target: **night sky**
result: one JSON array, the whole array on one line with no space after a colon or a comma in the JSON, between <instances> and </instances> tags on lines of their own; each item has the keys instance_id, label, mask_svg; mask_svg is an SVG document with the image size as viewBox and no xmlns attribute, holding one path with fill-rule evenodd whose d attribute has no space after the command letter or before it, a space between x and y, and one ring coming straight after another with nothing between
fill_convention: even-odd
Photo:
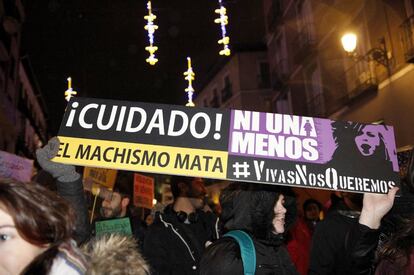
<instances>
[{"instance_id":1,"label":"night sky","mask_svg":"<svg viewBox=\"0 0 414 275\"><path fill-rule=\"evenodd\" d=\"M196 94L201 88L216 63L222 63L227 58L218 56L220 47L217 42L221 35L220 26L213 21L218 16L213 12L218 6L218 0L152 0L153 12L157 17L155 23L160 27L155 33L155 44L159 48L156 55L159 60L154 67L145 62L149 54L143 49L149 44L147 34L144 28L146 21L144 17L147 13L145 0L73 0L69 1L57 0L25 0L24 4L26 17L22 32L22 54L29 56L36 77L48 108L49 128L51 134L56 135L65 107L64 92L67 88L67 77L72 76L74 90L78 91L78 96L173 104L184 104L186 100L184 90L187 85L182 74L187 68L186 56L190 56L196 76L195 84ZM228 11L229 21L228 29L231 46L263 42L264 36L262 12L262 1L242 0L224 1Z\"/></svg>"}]
</instances>

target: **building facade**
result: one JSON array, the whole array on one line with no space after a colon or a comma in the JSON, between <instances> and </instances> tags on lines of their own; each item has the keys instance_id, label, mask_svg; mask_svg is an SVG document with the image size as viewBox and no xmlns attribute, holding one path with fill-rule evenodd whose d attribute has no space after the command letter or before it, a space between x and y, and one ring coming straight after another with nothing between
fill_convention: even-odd
<instances>
[{"instance_id":1,"label":"building facade","mask_svg":"<svg viewBox=\"0 0 414 275\"><path fill-rule=\"evenodd\" d=\"M414 131L410 118L414 116L414 98L411 85L414 75L414 37L413 0L352 1L276 0L263 0L266 32L266 39L272 83L272 89L276 92L272 102L273 112L331 118L337 120L346 120L367 123L382 123L393 126L396 135L397 147L414 144ZM341 38L346 32L353 32L358 36L356 50L351 54L347 54L342 47Z\"/></svg>"},{"instance_id":2,"label":"building facade","mask_svg":"<svg viewBox=\"0 0 414 275\"><path fill-rule=\"evenodd\" d=\"M23 7L20 0L4 0L0 2L0 16L2 24L0 27L0 150L24 156L30 158L34 158L35 150L44 144L48 140L46 109L44 102L36 83L35 77L31 69L29 58L20 56L21 29L25 16Z\"/></svg>"},{"instance_id":3,"label":"building facade","mask_svg":"<svg viewBox=\"0 0 414 275\"><path fill-rule=\"evenodd\" d=\"M260 111L270 111L270 105L273 91L270 88L270 77L266 51L262 48L254 51L253 49L236 51L228 60L217 72L198 94L195 100L196 107L204 107L251 110Z\"/></svg>"}]
</instances>

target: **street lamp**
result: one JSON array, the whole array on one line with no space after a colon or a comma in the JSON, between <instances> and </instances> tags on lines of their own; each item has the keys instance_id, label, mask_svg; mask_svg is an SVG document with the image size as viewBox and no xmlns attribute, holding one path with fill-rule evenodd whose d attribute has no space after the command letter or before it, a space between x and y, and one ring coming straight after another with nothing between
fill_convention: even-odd
<instances>
[{"instance_id":1,"label":"street lamp","mask_svg":"<svg viewBox=\"0 0 414 275\"><path fill-rule=\"evenodd\" d=\"M352 33L347 33L343 35L341 39L342 45L344 49L348 54L352 54L355 51L357 43L357 38L356 34Z\"/></svg>"},{"instance_id":2,"label":"street lamp","mask_svg":"<svg viewBox=\"0 0 414 275\"><path fill-rule=\"evenodd\" d=\"M357 44L357 35L353 33L347 33L342 36L341 40L343 48L348 54L350 56L357 60L374 61L383 66L387 69L388 74L390 75L390 61L388 57L388 54L384 38L379 39L379 43L380 43L379 47L375 47L369 50L366 54L361 56L355 51Z\"/></svg>"}]
</instances>

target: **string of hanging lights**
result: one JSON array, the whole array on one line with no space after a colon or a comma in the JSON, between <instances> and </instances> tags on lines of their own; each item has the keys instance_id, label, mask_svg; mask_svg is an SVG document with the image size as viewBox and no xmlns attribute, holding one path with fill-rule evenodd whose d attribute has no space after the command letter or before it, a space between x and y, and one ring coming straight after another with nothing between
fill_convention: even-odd
<instances>
[{"instance_id":1,"label":"string of hanging lights","mask_svg":"<svg viewBox=\"0 0 414 275\"><path fill-rule=\"evenodd\" d=\"M193 95L195 91L192 85L192 81L193 82L195 78L195 74L192 68L191 62L191 58L187 56L187 60L188 68L186 72L184 72L185 80L189 81L188 82L188 86L185 90L186 94L187 92L188 101L186 105L186 106L190 107L194 107L195 105L193 101L192 102L193 96Z\"/></svg>"},{"instance_id":2,"label":"string of hanging lights","mask_svg":"<svg viewBox=\"0 0 414 275\"><path fill-rule=\"evenodd\" d=\"M71 98L75 96L76 94L77 96L77 92L72 89L72 78L70 77L67 78L68 84L68 89L64 92L65 98L65 100L69 102Z\"/></svg>"},{"instance_id":3,"label":"string of hanging lights","mask_svg":"<svg viewBox=\"0 0 414 275\"><path fill-rule=\"evenodd\" d=\"M214 22L221 25L222 38L217 43L223 45L223 49L218 53L221 55L229 56L231 53L229 46L230 40L229 36L227 36L226 26L228 23L227 9L223 6L222 0L218 0L220 7L220 8L215 10L215 14L216 13L220 15L220 17L215 19Z\"/></svg>"},{"instance_id":4,"label":"string of hanging lights","mask_svg":"<svg viewBox=\"0 0 414 275\"><path fill-rule=\"evenodd\" d=\"M151 65L155 65L158 61L159 60L155 57L155 53L158 49L158 47L154 45L154 34L156 29L157 31L158 27L158 26L154 24L154 22L157 17L152 12L151 0L147 2L148 15L144 16L144 19L147 20L147 24L145 25L144 29L148 31L149 44L151 44L149 46L145 47L145 50L149 52L150 56L145 61Z\"/></svg>"}]
</instances>

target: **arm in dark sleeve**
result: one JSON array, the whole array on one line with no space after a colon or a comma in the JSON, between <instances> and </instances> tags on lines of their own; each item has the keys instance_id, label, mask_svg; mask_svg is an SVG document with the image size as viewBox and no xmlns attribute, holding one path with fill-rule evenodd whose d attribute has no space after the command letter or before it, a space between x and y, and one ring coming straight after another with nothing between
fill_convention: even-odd
<instances>
[{"instance_id":1,"label":"arm in dark sleeve","mask_svg":"<svg viewBox=\"0 0 414 275\"><path fill-rule=\"evenodd\" d=\"M88 211L83 189L82 180L83 178L79 177L75 180L70 182L62 182L57 179L57 193L66 200L67 200L75 212L76 219L75 224L75 228L74 237L78 244L82 243L89 239L91 232L91 230L88 218Z\"/></svg>"},{"instance_id":2,"label":"arm in dark sleeve","mask_svg":"<svg viewBox=\"0 0 414 275\"><path fill-rule=\"evenodd\" d=\"M374 268L375 252L377 247L379 236L379 230L375 229L371 229L364 225L357 223L351 229L348 234L346 238L346 247L347 259L349 259L349 270L352 270L351 274L362 275L366 275L373 274Z\"/></svg>"},{"instance_id":3,"label":"arm in dark sleeve","mask_svg":"<svg viewBox=\"0 0 414 275\"><path fill-rule=\"evenodd\" d=\"M334 274L334 271L336 263L336 256L338 252L341 248L338 239L341 237L336 235L337 232L333 232L335 227L329 222L326 220L318 224L313 235L310 256L309 269L308 274L311 275L315 274L322 275L327 275ZM341 242L345 241L342 238Z\"/></svg>"},{"instance_id":4,"label":"arm in dark sleeve","mask_svg":"<svg viewBox=\"0 0 414 275\"><path fill-rule=\"evenodd\" d=\"M151 274L168 274L170 270L170 260L167 253L168 248L164 246L165 243L159 230L156 226L152 225L148 229L144 237L143 248L143 254L150 265L152 270ZM169 248L170 250L174 248Z\"/></svg>"},{"instance_id":5,"label":"arm in dark sleeve","mask_svg":"<svg viewBox=\"0 0 414 275\"><path fill-rule=\"evenodd\" d=\"M90 226L88 220L88 212L84 195L82 180L80 174L76 172L75 166L60 163L52 161L52 160L58 153L60 142L56 136L48 141L47 145L40 149L36 150L36 158L39 164L44 170L52 175L56 179L57 193L62 197L67 200L75 212L76 217L74 234L75 240L80 244L90 237Z\"/></svg>"},{"instance_id":6,"label":"arm in dark sleeve","mask_svg":"<svg viewBox=\"0 0 414 275\"><path fill-rule=\"evenodd\" d=\"M147 228L144 223L140 218L136 217L131 217L130 219L132 228L132 232L135 239L138 243L138 246L142 251L143 247L143 243L146 231L147 231Z\"/></svg>"}]
</instances>

